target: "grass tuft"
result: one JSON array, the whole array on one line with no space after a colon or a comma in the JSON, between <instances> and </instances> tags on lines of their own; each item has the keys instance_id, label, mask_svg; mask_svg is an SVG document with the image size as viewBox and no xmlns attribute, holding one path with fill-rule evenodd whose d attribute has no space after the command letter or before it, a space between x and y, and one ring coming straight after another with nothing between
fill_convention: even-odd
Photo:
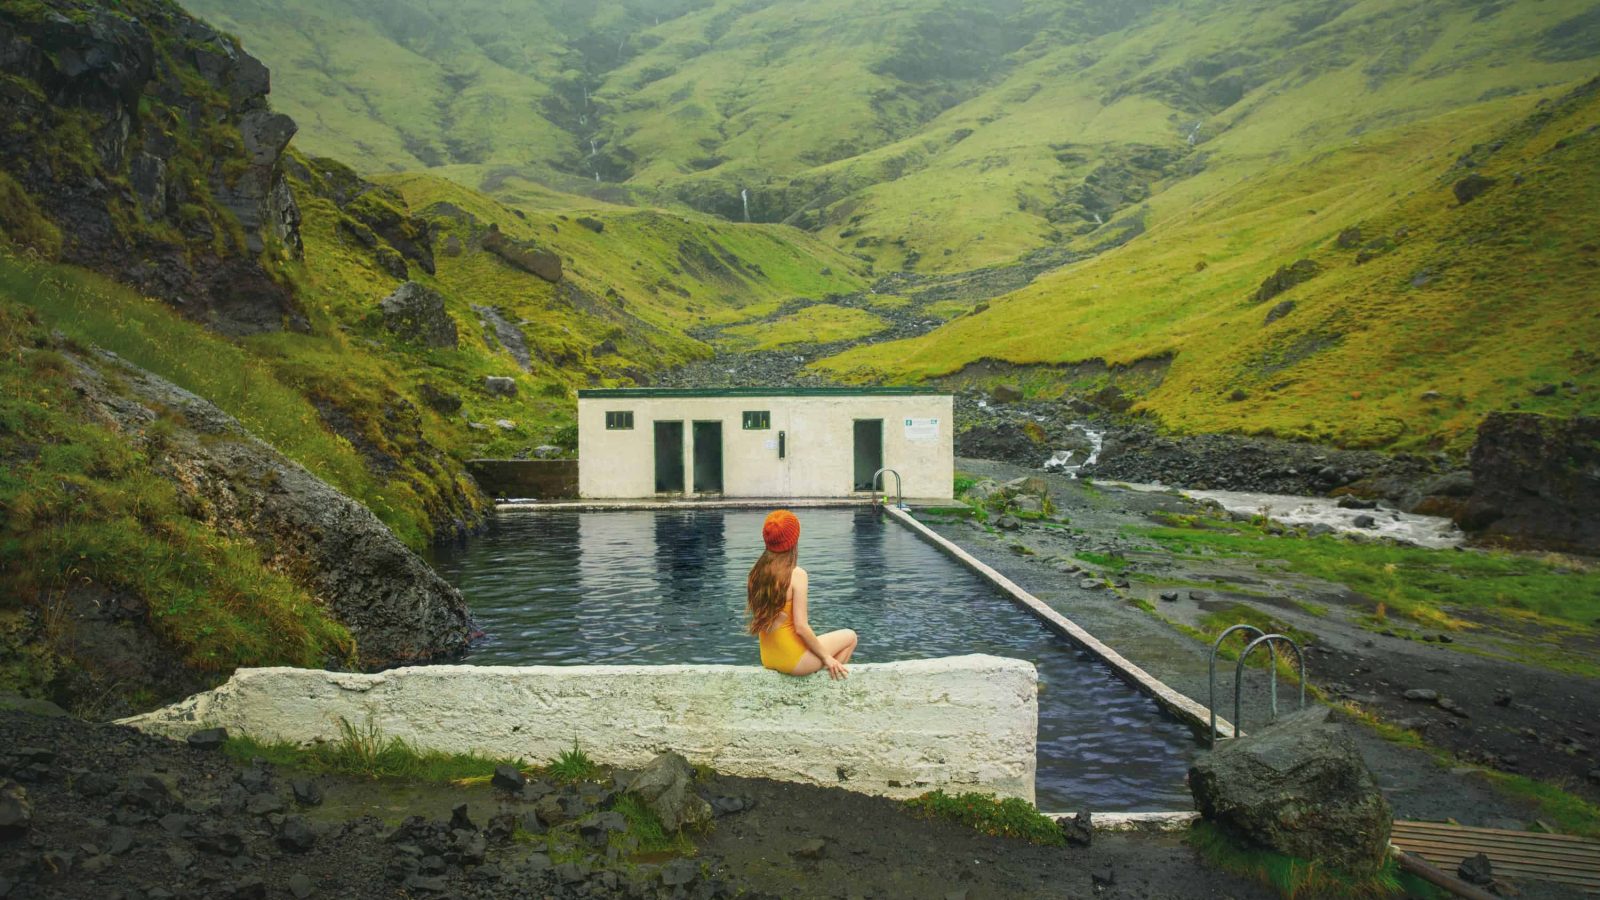
<instances>
[{"instance_id":1,"label":"grass tuft","mask_svg":"<svg viewBox=\"0 0 1600 900\"><path fill-rule=\"evenodd\" d=\"M543 770L546 775L559 781L574 782L593 779L600 773L600 767L575 743L572 749L563 752Z\"/></svg>"},{"instance_id":2,"label":"grass tuft","mask_svg":"<svg viewBox=\"0 0 1600 900\"><path fill-rule=\"evenodd\" d=\"M371 721L359 726L341 718L337 740L304 746L285 741L261 741L244 735L230 736L224 748L229 757L242 761L260 758L275 765L318 773L371 779L447 783L487 780L498 766L511 765L532 772L520 759L490 757L472 753L448 753L420 749L399 737L387 736Z\"/></svg>"},{"instance_id":3,"label":"grass tuft","mask_svg":"<svg viewBox=\"0 0 1600 900\"><path fill-rule=\"evenodd\" d=\"M1247 846L1211 823L1202 821L1195 824L1188 835L1188 842L1206 863L1218 869L1256 881L1272 888L1287 900L1299 898L1374 898L1397 897L1442 898L1447 896L1425 882L1399 870L1397 863L1391 857L1377 873L1367 876L1352 876L1313 861L1307 861L1264 849Z\"/></svg>"},{"instance_id":4,"label":"grass tuft","mask_svg":"<svg viewBox=\"0 0 1600 900\"><path fill-rule=\"evenodd\" d=\"M997 799L991 795L975 793L947 794L941 790L936 790L907 801L906 805L917 814L927 818L942 818L960 823L987 835L1020 839L1045 846L1063 846L1067 842L1059 826L1028 803L1018 798Z\"/></svg>"}]
</instances>

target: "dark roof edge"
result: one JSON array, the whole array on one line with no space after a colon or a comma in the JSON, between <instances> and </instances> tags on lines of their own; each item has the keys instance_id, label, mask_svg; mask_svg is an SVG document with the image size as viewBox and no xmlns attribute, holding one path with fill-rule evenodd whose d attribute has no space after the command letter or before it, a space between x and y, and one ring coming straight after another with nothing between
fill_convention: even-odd
<instances>
[{"instance_id":1,"label":"dark roof edge","mask_svg":"<svg viewBox=\"0 0 1600 900\"><path fill-rule=\"evenodd\" d=\"M820 397L877 396L953 396L952 392L910 387L816 387L812 388L644 388L582 389L578 391L578 399L639 399L662 398Z\"/></svg>"}]
</instances>

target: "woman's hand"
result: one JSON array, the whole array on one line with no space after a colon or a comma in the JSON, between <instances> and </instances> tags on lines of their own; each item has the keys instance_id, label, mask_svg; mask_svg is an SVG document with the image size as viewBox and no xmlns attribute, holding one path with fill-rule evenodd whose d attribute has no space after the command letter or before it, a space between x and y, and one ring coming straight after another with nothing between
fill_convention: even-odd
<instances>
[{"instance_id":1,"label":"woman's hand","mask_svg":"<svg viewBox=\"0 0 1600 900\"><path fill-rule=\"evenodd\" d=\"M823 661L831 679L838 680L848 677L848 668L831 655L823 659Z\"/></svg>"}]
</instances>

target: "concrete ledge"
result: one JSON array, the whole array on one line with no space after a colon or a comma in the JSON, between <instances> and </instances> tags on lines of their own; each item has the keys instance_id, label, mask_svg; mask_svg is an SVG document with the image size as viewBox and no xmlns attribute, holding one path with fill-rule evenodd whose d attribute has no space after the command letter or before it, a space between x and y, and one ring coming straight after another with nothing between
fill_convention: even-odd
<instances>
[{"instance_id":1,"label":"concrete ledge","mask_svg":"<svg viewBox=\"0 0 1600 900\"><path fill-rule=\"evenodd\" d=\"M1033 614L1052 630L1086 650L1111 668L1119 677L1154 700L1165 709L1185 722L1199 735L1209 735L1211 709L1176 690L1150 674L996 570L917 520L907 511L885 506L887 512L938 548L1006 593L1015 603ZM1222 738L1237 737L1233 724L1219 716L1216 720L1217 734Z\"/></svg>"},{"instance_id":2,"label":"concrete ledge","mask_svg":"<svg viewBox=\"0 0 1600 900\"><path fill-rule=\"evenodd\" d=\"M850 678L835 683L824 676L794 678L759 668L721 665L519 667L425 666L362 675L287 668L241 669L225 685L120 724L181 739L200 727L219 726L260 739L304 743L336 739L341 718L359 726L371 721L385 735L444 752L477 752L544 763L576 743L598 763L639 767L667 748L728 774L810 783L902 798L941 788L1034 800L1038 675L1030 662L984 655L968 656L852 666Z\"/></svg>"}]
</instances>

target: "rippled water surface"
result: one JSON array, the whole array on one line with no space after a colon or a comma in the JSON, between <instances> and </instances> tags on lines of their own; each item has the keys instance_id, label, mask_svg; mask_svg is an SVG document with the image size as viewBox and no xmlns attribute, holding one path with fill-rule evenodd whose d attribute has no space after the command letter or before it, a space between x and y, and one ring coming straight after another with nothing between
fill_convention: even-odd
<instances>
[{"instance_id":1,"label":"rippled water surface","mask_svg":"<svg viewBox=\"0 0 1600 900\"><path fill-rule=\"evenodd\" d=\"M994 589L904 528L865 509L800 510L803 526L799 563L811 574L811 624L818 631L850 626L862 636L854 662L878 662L977 653L1028 659L1037 665L1041 682L1036 801L1041 809L1118 811L1190 808L1183 778L1196 744L1188 730L1083 652L1057 637ZM467 658L473 664L599 664L725 663L759 665L758 643L743 632L745 576L761 550L762 511L708 510L674 511L535 512L502 514L488 534L463 547L435 552L439 572L462 590L486 636Z\"/></svg>"}]
</instances>

